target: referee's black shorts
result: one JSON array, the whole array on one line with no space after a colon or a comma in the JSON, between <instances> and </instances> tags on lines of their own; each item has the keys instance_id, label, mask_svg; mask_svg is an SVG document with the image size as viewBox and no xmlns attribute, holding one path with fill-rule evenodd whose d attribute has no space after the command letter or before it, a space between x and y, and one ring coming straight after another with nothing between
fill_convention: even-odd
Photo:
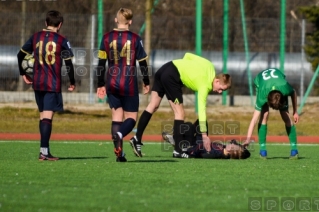
<instances>
[{"instance_id":1,"label":"referee's black shorts","mask_svg":"<svg viewBox=\"0 0 319 212\"><path fill-rule=\"evenodd\" d=\"M152 91L154 91L158 93L159 97L163 98L164 95L166 95L167 99L172 101L173 103L178 104L182 104L183 102L182 90L183 84L180 78L180 75L176 67L172 62L169 62L165 64L156 72L154 82L152 89Z\"/></svg>"}]
</instances>

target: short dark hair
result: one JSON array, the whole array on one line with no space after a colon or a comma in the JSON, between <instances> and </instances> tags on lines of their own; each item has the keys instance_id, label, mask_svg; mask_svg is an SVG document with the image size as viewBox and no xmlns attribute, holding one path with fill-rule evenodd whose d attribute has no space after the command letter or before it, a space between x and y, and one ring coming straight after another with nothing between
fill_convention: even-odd
<instances>
[{"instance_id":1,"label":"short dark hair","mask_svg":"<svg viewBox=\"0 0 319 212\"><path fill-rule=\"evenodd\" d=\"M63 17L61 13L57 11L53 10L52 10L48 12L47 11L46 18L46 22L47 26L49 26L58 27L60 23L63 23Z\"/></svg>"},{"instance_id":2,"label":"short dark hair","mask_svg":"<svg viewBox=\"0 0 319 212\"><path fill-rule=\"evenodd\" d=\"M280 91L276 90L272 90L268 95L268 102L267 102L269 106L270 107L274 109L275 110L280 110L278 109L283 108L286 102L285 103L285 98L282 97L284 97L283 95Z\"/></svg>"},{"instance_id":3,"label":"short dark hair","mask_svg":"<svg viewBox=\"0 0 319 212\"><path fill-rule=\"evenodd\" d=\"M230 142L230 144L238 145L240 148L240 150L231 150L229 155L229 159L246 159L250 157L250 153L249 150L248 150L234 139L233 138Z\"/></svg>"}]
</instances>

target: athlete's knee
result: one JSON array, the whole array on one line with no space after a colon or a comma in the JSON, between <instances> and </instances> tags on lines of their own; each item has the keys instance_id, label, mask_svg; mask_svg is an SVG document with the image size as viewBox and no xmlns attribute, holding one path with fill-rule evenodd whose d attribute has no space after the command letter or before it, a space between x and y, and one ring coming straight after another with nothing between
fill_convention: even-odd
<instances>
[{"instance_id":1,"label":"athlete's knee","mask_svg":"<svg viewBox=\"0 0 319 212\"><path fill-rule=\"evenodd\" d=\"M157 111L159 107L159 105L155 104L151 104L151 103L147 106L146 110L150 113L153 113Z\"/></svg>"}]
</instances>

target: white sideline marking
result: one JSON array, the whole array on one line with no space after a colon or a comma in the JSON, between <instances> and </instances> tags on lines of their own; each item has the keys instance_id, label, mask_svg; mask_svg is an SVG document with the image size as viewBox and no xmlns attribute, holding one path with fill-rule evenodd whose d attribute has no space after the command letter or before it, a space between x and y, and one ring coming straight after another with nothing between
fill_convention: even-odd
<instances>
[{"instance_id":1,"label":"white sideline marking","mask_svg":"<svg viewBox=\"0 0 319 212\"><path fill-rule=\"evenodd\" d=\"M113 144L113 142L109 141L110 142L104 141L53 141L55 140L49 142L59 143L72 144ZM9 140L1 141L0 139L0 143L39 143L39 141L24 141L20 140L8 141ZM267 146L288 146L291 144L287 143L267 143ZM145 142L145 145L150 145L148 144L155 145L159 145L163 143L164 141L160 142ZM311 144L297 143L298 146L319 146L319 144ZM254 143L253 146L255 145L259 145L258 143ZM171 144L169 144L165 142L165 144L169 145ZM125 141L124 143L129 143Z\"/></svg>"}]
</instances>

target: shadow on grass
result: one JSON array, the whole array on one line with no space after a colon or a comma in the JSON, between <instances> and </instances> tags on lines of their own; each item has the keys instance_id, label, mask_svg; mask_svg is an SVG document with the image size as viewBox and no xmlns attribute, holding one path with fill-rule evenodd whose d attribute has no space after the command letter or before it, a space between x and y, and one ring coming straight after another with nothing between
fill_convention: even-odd
<instances>
[{"instance_id":1,"label":"shadow on grass","mask_svg":"<svg viewBox=\"0 0 319 212\"><path fill-rule=\"evenodd\" d=\"M176 160L136 160L132 161L128 160L127 162L132 163L144 163L153 162L151 163L156 162L179 162Z\"/></svg>"},{"instance_id":2,"label":"shadow on grass","mask_svg":"<svg viewBox=\"0 0 319 212\"><path fill-rule=\"evenodd\" d=\"M108 157L59 157L59 160L79 160L94 159L105 159Z\"/></svg>"},{"instance_id":3,"label":"shadow on grass","mask_svg":"<svg viewBox=\"0 0 319 212\"><path fill-rule=\"evenodd\" d=\"M289 157L267 157L267 160L276 159L282 159L295 160L305 159L305 157L300 157L297 159L289 159Z\"/></svg>"}]
</instances>

